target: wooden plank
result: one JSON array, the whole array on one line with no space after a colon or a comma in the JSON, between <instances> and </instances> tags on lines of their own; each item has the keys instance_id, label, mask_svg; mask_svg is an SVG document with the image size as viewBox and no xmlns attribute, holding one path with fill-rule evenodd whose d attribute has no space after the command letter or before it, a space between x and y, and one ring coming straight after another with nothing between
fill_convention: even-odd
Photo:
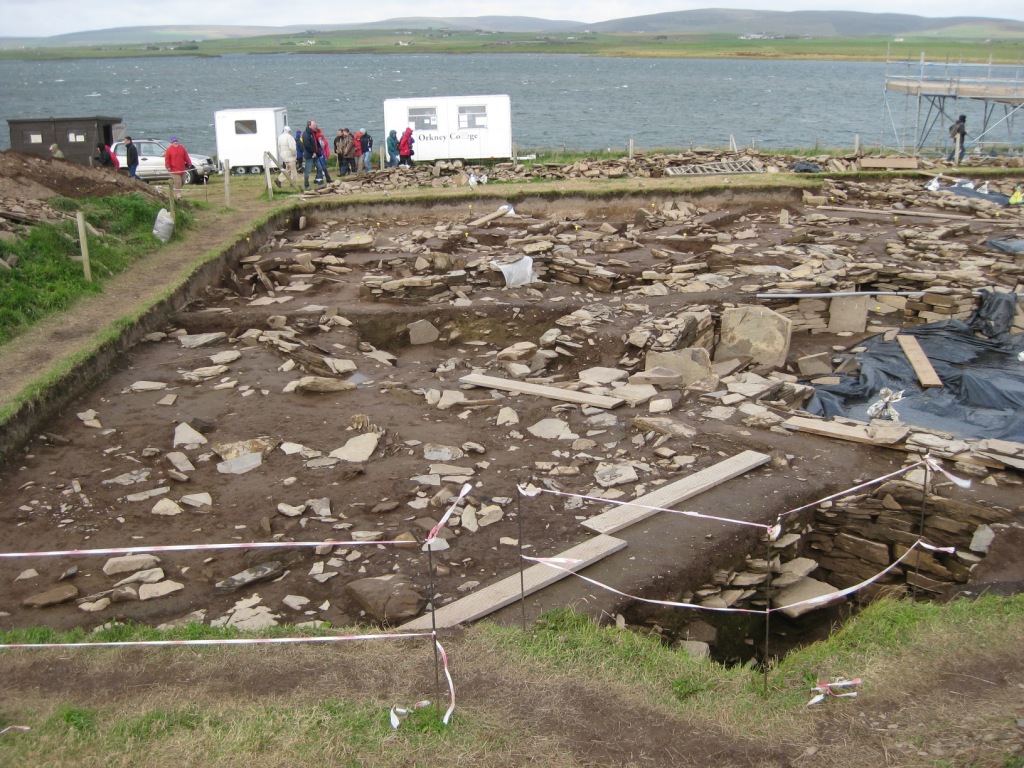
<instances>
[{"instance_id":1,"label":"wooden plank","mask_svg":"<svg viewBox=\"0 0 1024 768\"><path fill-rule=\"evenodd\" d=\"M891 427L883 428L866 425L850 425L816 419L794 416L782 423L783 427L822 436L882 447L906 448L895 444L903 441L911 431L909 426L894 422Z\"/></svg>"},{"instance_id":2,"label":"wooden plank","mask_svg":"<svg viewBox=\"0 0 1024 768\"><path fill-rule=\"evenodd\" d=\"M452 627L477 620L517 601L522 594L520 576L518 572L493 584L489 585L438 609L435 618L437 628ZM572 571L578 571L625 547L628 542L609 536L596 536L553 557L575 559L581 561L577 564L562 566ZM524 569L522 586L528 596L568 576L566 572L539 563ZM428 613L400 626L402 630L429 631L432 627L432 617Z\"/></svg>"},{"instance_id":3,"label":"wooden plank","mask_svg":"<svg viewBox=\"0 0 1024 768\"><path fill-rule=\"evenodd\" d=\"M557 387L503 379L479 374L470 374L460 378L460 382L476 386L543 397L558 400L608 409L616 408L624 403L623 398L596 395L564 389Z\"/></svg>"},{"instance_id":4,"label":"wooden plank","mask_svg":"<svg viewBox=\"0 0 1024 768\"><path fill-rule=\"evenodd\" d=\"M916 337L904 335L898 335L896 339L917 374L921 386L925 388L934 387L942 387L943 384L920 345Z\"/></svg>"},{"instance_id":5,"label":"wooden plank","mask_svg":"<svg viewBox=\"0 0 1024 768\"><path fill-rule=\"evenodd\" d=\"M708 468L637 498L631 503L614 507L583 522L583 526L598 533L607 534L613 533L656 514L656 510L645 507L668 508L766 463L771 459L769 455L748 450L720 462Z\"/></svg>"},{"instance_id":6,"label":"wooden plank","mask_svg":"<svg viewBox=\"0 0 1024 768\"><path fill-rule=\"evenodd\" d=\"M918 158L914 157L861 157L858 162L861 169L883 169L887 168L900 169L917 169L919 166Z\"/></svg>"}]
</instances>

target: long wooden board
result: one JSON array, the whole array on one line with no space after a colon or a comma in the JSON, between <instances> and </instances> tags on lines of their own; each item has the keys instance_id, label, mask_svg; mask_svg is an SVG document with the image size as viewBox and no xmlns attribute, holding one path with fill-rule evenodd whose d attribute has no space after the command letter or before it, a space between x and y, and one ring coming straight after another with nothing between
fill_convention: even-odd
<instances>
[{"instance_id":1,"label":"long wooden board","mask_svg":"<svg viewBox=\"0 0 1024 768\"><path fill-rule=\"evenodd\" d=\"M893 430L893 435L874 436L870 433L867 425L850 425L804 417L794 416L781 423L783 427L817 435L849 441L882 447L897 447L906 450L903 446L894 445L894 442L901 442L902 438L897 439L901 432L904 439L909 430L905 425L903 430Z\"/></svg>"},{"instance_id":2,"label":"long wooden board","mask_svg":"<svg viewBox=\"0 0 1024 768\"><path fill-rule=\"evenodd\" d=\"M522 587L518 572L438 609L435 617L437 628L452 627L477 620L515 602L524 593L529 595L568 576L566 572L539 563L524 569ZM625 547L628 542L609 536L594 537L553 557L580 560L578 564L562 566L573 571L578 571ZM432 618L428 613L400 626L402 630L428 630L432 628Z\"/></svg>"},{"instance_id":3,"label":"long wooden board","mask_svg":"<svg viewBox=\"0 0 1024 768\"><path fill-rule=\"evenodd\" d=\"M934 387L942 387L943 384L920 345L916 337L904 335L898 335L896 339L917 374L921 386L925 388Z\"/></svg>"},{"instance_id":4,"label":"long wooden board","mask_svg":"<svg viewBox=\"0 0 1024 768\"><path fill-rule=\"evenodd\" d=\"M647 507L668 508L770 461L770 455L748 450L720 462L708 468L637 498L631 503L614 507L582 523L584 527L602 534L611 534L656 514L657 510Z\"/></svg>"},{"instance_id":5,"label":"long wooden board","mask_svg":"<svg viewBox=\"0 0 1024 768\"><path fill-rule=\"evenodd\" d=\"M558 400L608 409L616 408L625 402L622 398L597 395L549 386L511 380L477 374L470 374L459 378L462 383L504 391L540 396Z\"/></svg>"}]
</instances>

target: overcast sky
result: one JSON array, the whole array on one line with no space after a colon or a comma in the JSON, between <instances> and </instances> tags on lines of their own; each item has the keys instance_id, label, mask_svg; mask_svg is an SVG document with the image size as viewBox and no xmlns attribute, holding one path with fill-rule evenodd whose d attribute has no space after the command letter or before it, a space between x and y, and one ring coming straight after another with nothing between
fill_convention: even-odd
<instances>
[{"instance_id":1,"label":"overcast sky","mask_svg":"<svg viewBox=\"0 0 1024 768\"><path fill-rule=\"evenodd\" d=\"M799 10L847 10L912 14L933 17L970 16L1024 20L1024 3L1019 0L981 0L972 3L961 0L711 0L702 3L673 0L564 0L556 5L546 0L521 0L514 4L482 3L469 0L385 0L376 3L286 2L279 0L248 0L245 4L223 0L127 0L95 4L74 0L0 0L0 36L46 36L94 29L172 24L223 24L277 26L306 23L312 26L346 22L367 22L407 16L453 16L512 15L591 22L657 13L706 8L733 8L786 11ZM308 10L308 23L303 18L303 12Z\"/></svg>"}]
</instances>

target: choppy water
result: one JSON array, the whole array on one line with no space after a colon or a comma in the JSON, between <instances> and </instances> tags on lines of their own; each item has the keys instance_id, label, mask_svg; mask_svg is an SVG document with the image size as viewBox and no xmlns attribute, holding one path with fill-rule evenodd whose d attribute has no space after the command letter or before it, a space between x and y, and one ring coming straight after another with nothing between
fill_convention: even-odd
<instances>
[{"instance_id":1,"label":"choppy water","mask_svg":"<svg viewBox=\"0 0 1024 768\"><path fill-rule=\"evenodd\" d=\"M895 146L893 116L884 112L884 63L663 59L595 58L571 55L277 55L235 55L216 58L149 58L0 63L0 119L98 115L123 116L131 134L165 137L177 133L192 151L214 153L213 112L219 109L266 106L287 106L293 128L313 117L332 134L338 127L365 128L380 138L385 97L508 93L513 101L513 139L520 148L602 149L624 147L631 137L638 147L727 146L731 134L739 145L768 148L851 147L857 133L865 145ZM0 131L0 150L11 146L6 125Z\"/></svg>"}]
</instances>

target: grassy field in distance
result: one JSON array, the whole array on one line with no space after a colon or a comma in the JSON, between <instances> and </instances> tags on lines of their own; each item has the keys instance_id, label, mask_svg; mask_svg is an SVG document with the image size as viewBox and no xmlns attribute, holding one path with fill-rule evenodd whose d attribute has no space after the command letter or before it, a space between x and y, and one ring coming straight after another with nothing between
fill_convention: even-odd
<instances>
[{"instance_id":1,"label":"grassy field in distance","mask_svg":"<svg viewBox=\"0 0 1024 768\"><path fill-rule=\"evenodd\" d=\"M737 35L665 34L561 34L456 32L433 30L400 31L392 30L344 30L297 35L287 35L157 44L115 45L58 48L44 47L0 51L0 60L38 60L165 56L214 56L245 53L345 53L349 54L420 53L463 54L508 53L563 53L619 57L796 59L875 61L917 59L925 52L929 61L1019 63L1024 55L1024 39L1000 39L984 36L986 29L978 29L963 37L925 36L894 38L887 36L829 37L795 37L783 39L740 39Z\"/></svg>"}]
</instances>

